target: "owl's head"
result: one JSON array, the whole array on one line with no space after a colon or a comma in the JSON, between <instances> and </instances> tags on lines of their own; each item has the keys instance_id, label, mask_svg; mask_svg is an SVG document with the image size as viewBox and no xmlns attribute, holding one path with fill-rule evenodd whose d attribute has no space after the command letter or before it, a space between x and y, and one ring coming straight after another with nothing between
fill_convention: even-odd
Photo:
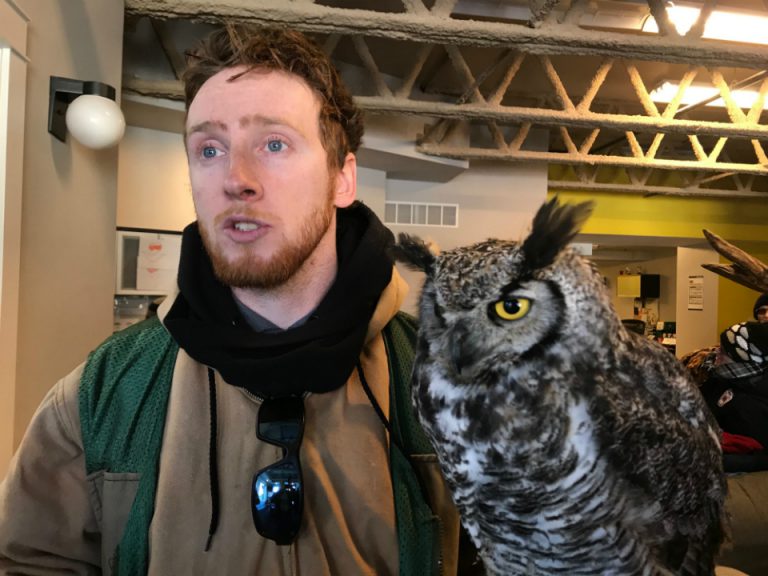
<instances>
[{"instance_id":1,"label":"owl's head","mask_svg":"<svg viewBox=\"0 0 768 576\"><path fill-rule=\"evenodd\" d=\"M426 278L420 301L421 330L424 340L435 354L440 350L456 375L473 377L474 367L484 364L496 354L507 363L534 356L563 341L565 331L570 336L579 331L574 317L588 327L595 320L603 322L606 314L613 314L609 299L594 268L568 246L591 213L592 203L564 205L555 197L540 208L534 218L529 235L522 242L492 240L435 254L418 238L400 233L395 257L408 265L425 273Z\"/></svg>"}]
</instances>

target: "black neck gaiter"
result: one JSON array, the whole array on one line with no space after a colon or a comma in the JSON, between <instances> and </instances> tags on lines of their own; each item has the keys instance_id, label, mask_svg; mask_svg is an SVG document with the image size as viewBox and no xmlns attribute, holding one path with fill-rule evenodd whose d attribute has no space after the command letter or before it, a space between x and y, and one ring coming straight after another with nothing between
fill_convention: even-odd
<instances>
[{"instance_id":1,"label":"black neck gaiter","mask_svg":"<svg viewBox=\"0 0 768 576\"><path fill-rule=\"evenodd\" d=\"M176 341L193 359L218 371L227 382L262 397L271 397L328 392L344 384L354 368L363 345L369 322L382 292L391 280L393 262L388 253L394 238L366 205L356 202L348 208L337 210L337 249L339 264L336 280L306 323L279 333L261 334L252 330L241 317L230 288L216 278L195 223L186 227L183 233L178 281L180 292L163 322Z\"/></svg>"}]
</instances>

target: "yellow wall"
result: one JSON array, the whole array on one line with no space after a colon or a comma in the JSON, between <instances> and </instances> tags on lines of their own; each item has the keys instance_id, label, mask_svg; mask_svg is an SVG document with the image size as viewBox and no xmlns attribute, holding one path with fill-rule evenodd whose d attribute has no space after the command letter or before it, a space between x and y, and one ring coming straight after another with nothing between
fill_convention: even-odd
<instances>
[{"instance_id":1,"label":"yellow wall","mask_svg":"<svg viewBox=\"0 0 768 576\"><path fill-rule=\"evenodd\" d=\"M768 242L768 199L736 199L694 198L659 196L645 197L634 194L591 193L550 190L549 195L557 194L565 202L595 201L595 208L591 217L582 229L582 233L675 237L703 238L701 230L706 228L734 243L741 241Z\"/></svg>"},{"instance_id":2,"label":"yellow wall","mask_svg":"<svg viewBox=\"0 0 768 576\"><path fill-rule=\"evenodd\" d=\"M706 228L724 238L763 262L768 263L768 199L747 199L693 198L660 196L646 197L630 194L590 193L566 191L549 191L550 196L556 194L565 202L581 202L592 199L595 203L593 214L582 229L582 233L639 236L680 237L703 240L702 229ZM752 319L752 306L759 293L720 277L718 291L718 333L733 323Z\"/></svg>"}]
</instances>

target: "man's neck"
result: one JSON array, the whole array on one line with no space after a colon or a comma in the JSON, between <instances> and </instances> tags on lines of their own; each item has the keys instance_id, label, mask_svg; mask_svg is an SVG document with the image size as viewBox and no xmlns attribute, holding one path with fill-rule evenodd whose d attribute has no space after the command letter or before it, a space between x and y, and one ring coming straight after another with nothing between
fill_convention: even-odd
<instances>
[{"instance_id":1,"label":"man's neck","mask_svg":"<svg viewBox=\"0 0 768 576\"><path fill-rule=\"evenodd\" d=\"M281 328L288 328L314 310L322 300L335 280L337 271L336 255L334 251L333 258L320 262L315 262L312 257L285 283L277 287L268 289L246 288L232 288L233 295L244 305Z\"/></svg>"}]
</instances>

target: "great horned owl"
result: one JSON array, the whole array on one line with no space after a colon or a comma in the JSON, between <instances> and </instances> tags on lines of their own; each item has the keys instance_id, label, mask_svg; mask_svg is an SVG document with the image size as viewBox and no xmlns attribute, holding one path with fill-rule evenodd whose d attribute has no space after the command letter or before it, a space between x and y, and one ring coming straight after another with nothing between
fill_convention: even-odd
<instances>
[{"instance_id":1,"label":"great horned owl","mask_svg":"<svg viewBox=\"0 0 768 576\"><path fill-rule=\"evenodd\" d=\"M418 416L436 450L463 522L491 573L506 575L712 575L715 556L724 536L723 507L726 485L722 471L719 431L686 371L665 348L623 328L596 268L567 246L591 211L589 204L560 205L556 198L540 207L529 234L523 242L491 240L433 255L420 239L401 234L395 256L427 274L420 301L420 328L412 392Z\"/></svg>"}]
</instances>

